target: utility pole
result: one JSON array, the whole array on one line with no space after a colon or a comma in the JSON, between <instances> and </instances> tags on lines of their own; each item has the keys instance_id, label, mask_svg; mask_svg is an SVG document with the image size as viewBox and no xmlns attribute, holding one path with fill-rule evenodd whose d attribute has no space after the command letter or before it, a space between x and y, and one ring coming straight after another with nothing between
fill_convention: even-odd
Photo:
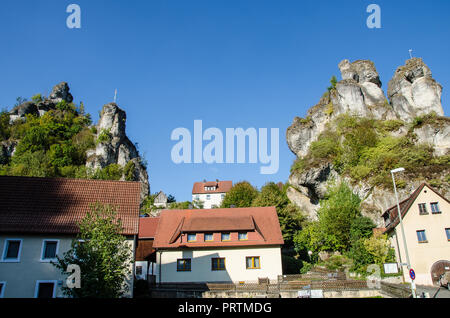
<instances>
[{"instance_id":1,"label":"utility pole","mask_svg":"<svg viewBox=\"0 0 450 318\"><path fill-rule=\"evenodd\" d=\"M117 89L115 89L114 102L115 103L116 103L117 97Z\"/></svg>"},{"instance_id":2,"label":"utility pole","mask_svg":"<svg viewBox=\"0 0 450 318\"><path fill-rule=\"evenodd\" d=\"M397 211L399 219L403 241L405 252L407 264L408 272L411 270L411 265L408 252L406 239L403 224L401 212L396 187L394 175L394 173L399 172L401 172L405 170L404 168L396 168L398 169L391 170L391 172L394 188L397 204ZM411 286L412 298L416 298L415 284L413 279L411 279ZM400 252L399 250L399 254L400 256Z\"/></svg>"}]
</instances>

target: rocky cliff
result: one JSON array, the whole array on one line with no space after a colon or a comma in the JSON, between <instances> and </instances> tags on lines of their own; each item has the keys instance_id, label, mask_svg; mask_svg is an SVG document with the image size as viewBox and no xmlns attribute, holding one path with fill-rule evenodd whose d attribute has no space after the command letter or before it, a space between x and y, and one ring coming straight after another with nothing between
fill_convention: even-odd
<instances>
[{"instance_id":1,"label":"rocky cliff","mask_svg":"<svg viewBox=\"0 0 450 318\"><path fill-rule=\"evenodd\" d=\"M320 200L325 196L327 183L331 180L346 180L363 200L363 213L382 225L381 215L384 210L396 203L392 188L387 181L390 165L395 165L394 155L395 149L387 149L391 151L381 164L383 172L364 166L364 161L376 158L376 152L389 147L385 145L403 145L398 148L397 155L405 148L409 151L408 156L413 157L420 152L423 158L410 158L411 167L407 172L401 175L402 181L399 188L400 198L405 198L423 181L431 182L444 194L449 193L450 118L444 116L441 100L442 86L433 79L431 71L420 58L413 58L398 68L389 83L386 97L382 89L382 83L373 62L365 60L352 62L345 60L338 64L342 79L336 83L323 95L318 104L308 110L306 118L295 117L293 124L287 130L286 137L289 148L297 156L299 164L293 166L289 182L291 186L288 191L289 199L302 208L312 220L316 218ZM356 132L367 135L358 146L348 147L349 143L354 142ZM333 147L333 142L342 146L326 153L325 146ZM356 130L358 125L367 125L367 129ZM344 152L358 150L354 156ZM351 123L347 128L341 123ZM349 116L357 119L350 121ZM384 184L381 176L376 174L383 174Z\"/></svg>"},{"instance_id":2,"label":"rocky cliff","mask_svg":"<svg viewBox=\"0 0 450 318\"><path fill-rule=\"evenodd\" d=\"M150 189L147 171L135 146L129 139L125 133L126 117L126 113L114 103L110 103L103 106L98 123L96 127L97 132L96 137L97 145L95 149L88 150L87 155L86 168L93 170L102 169L112 164L117 164L123 168L127 166L131 168L132 177L129 179L135 181L140 181L142 185L141 201L149 194ZM121 178L125 181L125 175Z\"/></svg>"},{"instance_id":3,"label":"rocky cliff","mask_svg":"<svg viewBox=\"0 0 450 318\"><path fill-rule=\"evenodd\" d=\"M15 107L8 113L10 130L26 124L27 115L42 119L47 112L52 113L52 117L46 120L63 116L77 116L79 123L76 127L79 131L75 132L71 140L63 140L64 144L81 140L86 144L90 144L93 148L87 150L81 163L85 165L85 169L78 169L80 163L71 163L69 167L64 166L64 171L77 168L75 175L81 175L81 177L108 178L107 174L96 175L95 173L112 165L117 165L119 173L114 174L115 179L131 181L140 181L142 185L141 197L142 201L150 192L147 170L145 165L135 146L126 135L126 113L114 103L107 104L103 107L98 124L90 127L79 127L84 120L79 111L74 111L75 107L72 103L73 97L70 93L70 89L67 83L63 82L54 87L50 95L46 98L39 95L34 96L32 101L25 102ZM20 140L10 135L3 137L0 144L0 165L8 165L13 157ZM52 176L66 176L53 171L61 171L53 167ZM14 174L16 170L10 169L5 174ZM47 154L51 150L44 147L43 151ZM47 176L45 172L39 172L39 176ZM64 111L65 107L70 110L70 114ZM48 138L52 137L50 132Z\"/></svg>"}]
</instances>

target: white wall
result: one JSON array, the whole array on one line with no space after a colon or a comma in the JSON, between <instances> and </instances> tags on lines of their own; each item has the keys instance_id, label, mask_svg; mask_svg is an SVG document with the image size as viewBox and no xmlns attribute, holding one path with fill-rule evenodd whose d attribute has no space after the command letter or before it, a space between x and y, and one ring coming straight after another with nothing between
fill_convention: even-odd
<instances>
[{"instance_id":1,"label":"white wall","mask_svg":"<svg viewBox=\"0 0 450 318\"><path fill-rule=\"evenodd\" d=\"M223 200L222 195L225 195L225 193L213 193L209 194L192 194L192 201L197 200L197 196L204 204L204 209L209 209L213 208L214 205L218 207L220 207L221 204ZM208 195L211 197L208 201L207 197Z\"/></svg>"},{"instance_id":2,"label":"white wall","mask_svg":"<svg viewBox=\"0 0 450 318\"><path fill-rule=\"evenodd\" d=\"M59 240L57 256L62 257L64 252L70 249L73 237L68 236L36 235L3 235L0 235L0 281L6 281L6 287L4 293L5 298L35 298L36 281L41 280L55 280L59 281L59 285L56 290L55 297L63 297L61 290L62 284L66 286L66 277L61 274L59 270L49 262L40 262L43 240L46 239L52 239ZM22 239L22 245L19 262L2 262L1 257L3 256L6 239ZM132 270L128 282L130 290L128 297L132 297L133 283L133 272ZM133 251L132 255L134 258L134 239L129 237L128 242ZM134 265L130 264L130 270Z\"/></svg>"},{"instance_id":3,"label":"white wall","mask_svg":"<svg viewBox=\"0 0 450 318\"><path fill-rule=\"evenodd\" d=\"M179 250L157 251L157 264L156 271L158 283L161 272L161 282L237 282L241 281L252 282L258 281L258 278L268 278L273 281L277 281L278 275L282 275L281 250L279 246L258 247L218 249ZM177 272L177 260L182 258L191 258L191 272ZM226 270L222 271L211 271L211 258L225 258L226 266ZM246 258L252 256L260 256L260 269L246 269Z\"/></svg>"}]
</instances>

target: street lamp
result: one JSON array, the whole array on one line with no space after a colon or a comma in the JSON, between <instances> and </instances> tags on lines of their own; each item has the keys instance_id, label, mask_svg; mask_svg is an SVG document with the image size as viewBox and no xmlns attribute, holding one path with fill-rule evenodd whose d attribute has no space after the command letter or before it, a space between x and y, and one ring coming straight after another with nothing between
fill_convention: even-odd
<instances>
[{"instance_id":1,"label":"street lamp","mask_svg":"<svg viewBox=\"0 0 450 318\"><path fill-rule=\"evenodd\" d=\"M401 172L405 170L404 168L399 168L391 170L391 172L394 188L397 204L397 209L402 235L404 246L407 263L408 272L409 271L411 270L411 265L409 257L406 239L403 225L401 212L398 197L394 175L394 173ZM411 289L413 298L416 298L415 285L413 278L412 280L411 278Z\"/></svg>"}]
</instances>

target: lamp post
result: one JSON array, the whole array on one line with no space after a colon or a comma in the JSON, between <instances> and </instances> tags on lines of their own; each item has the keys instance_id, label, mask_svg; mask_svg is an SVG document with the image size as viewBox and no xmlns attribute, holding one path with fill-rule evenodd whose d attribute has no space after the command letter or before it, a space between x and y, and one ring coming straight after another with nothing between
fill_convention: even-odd
<instances>
[{"instance_id":1,"label":"lamp post","mask_svg":"<svg viewBox=\"0 0 450 318\"><path fill-rule=\"evenodd\" d=\"M398 169L391 170L391 172L394 188L397 204L397 209L402 235L406 258L408 271L412 270L411 269L411 265L410 261L409 256L406 239L403 225L401 212L397 193L395 180L394 173L401 172L405 170L404 168L396 168ZM411 287L412 297L416 299L415 285L414 281L415 280L411 279Z\"/></svg>"}]
</instances>

